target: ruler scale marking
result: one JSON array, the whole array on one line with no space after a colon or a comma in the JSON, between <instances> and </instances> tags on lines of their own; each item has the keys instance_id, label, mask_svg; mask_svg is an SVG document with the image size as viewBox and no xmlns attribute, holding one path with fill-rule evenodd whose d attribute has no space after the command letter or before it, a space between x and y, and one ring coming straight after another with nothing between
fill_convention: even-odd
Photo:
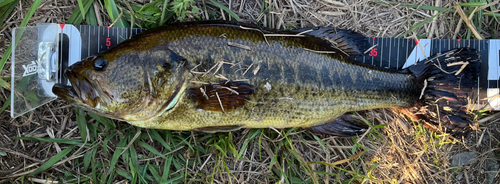
<instances>
[{"instance_id":1,"label":"ruler scale marking","mask_svg":"<svg viewBox=\"0 0 500 184\"><path fill-rule=\"evenodd\" d=\"M110 38L110 30L108 27L107 34L106 43L107 49L105 50L109 49L110 44L108 44L108 42L111 43ZM112 31L111 32L112 34Z\"/></svg>"},{"instance_id":2,"label":"ruler scale marking","mask_svg":"<svg viewBox=\"0 0 500 184\"><path fill-rule=\"evenodd\" d=\"M90 35L89 33L88 35L88 41L89 39L88 44L88 49L87 47L88 52L88 56L90 56L90 42L91 38L90 40ZM89 32L90 34L90 26L88 30L89 30Z\"/></svg>"},{"instance_id":3,"label":"ruler scale marking","mask_svg":"<svg viewBox=\"0 0 500 184\"><path fill-rule=\"evenodd\" d=\"M100 26L98 29L98 43L100 40ZM97 45L98 53L100 53L100 45L99 44Z\"/></svg>"},{"instance_id":4,"label":"ruler scale marking","mask_svg":"<svg viewBox=\"0 0 500 184\"><path fill-rule=\"evenodd\" d=\"M125 30L125 38L122 39L125 39L124 42L127 38L128 40L128 30Z\"/></svg>"},{"instance_id":5,"label":"ruler scale marking","mask_svg":"<svg viewBox=\"0 0 500 184\"><path fill-rule=\"evenodd\" d=\"M409 43L409 39L407 39L407 41L405 42L407 42L406 46L406 50L404 51L406 51L405 60L406 60L408 56L409 45L408 41ZM399 70L399 67L398 68Z\"/></svg>"},{"instance_id":6,"label":"ruler scale marking","mask_svg":"<svg viewBox=\"0 0 500 184\"><path fill-rule=\"evenodd\" d=\"M389 64L387 64L387 68L390 68L391 66L391 57L392 59L391 50L393 49L389 48ZM393 39L389 39L389 46L391 46L391 40Z\"/></svg>"},{"instance_id":7,"label":"ruler scale marking","mask_svg":"<svg viewBox=\"0 0 500 184\"><path fill-rule=\"evenodd\" d=\"M119 29L119 31L117 31L116 38L116 44L119 44L120 42L119 38L120 32L122 32L123 29Z\"/></svg>"},{"instance_id":8,"label":"ruler scale marking","mask_svg":"<svg viewBox=\"0 0 500 184\"><path fill-rule=\"evenodd\" d=\"M442 53L442 47L439 47L439 53Z\"/></svg>"},{"instance_id":9,"label":"ruler scale marking","mask_svg":"<svg viewBox=\"0 0 500 184\"><path fill-rule=\"evenodd\" d=\"M396 68L400 67L399 66L400 55L399 54L400 52L399 47L396 47L397 46L395 42L395 47L397 48L397 58L396 63L397 67ZM399 40L401 39L396 39L399 45Z\"/></svg>"},{"instance_id":10,"label":"ruler scale marking","mask_svg":"<svg viewBox=\"0 0 500 184\"><path fill-rule=\"evenodd\" d=\"M448 43L448 50L451 50L452 49L451 44L451 40L449 39L447 39Z\"/></svg>"},{"instance_id":11,"label":"ruler scale marking","mask_svg":"<svg viewBox=\"0 0 500 184\"><path fill-rule=\"evenodd\" d=\"M381 59L384 54L384 39L386 38L382 38L381 40L380 38L380 57ZM377 60L380 62L380 65L379 65L382 69L382 59Z\"/></svg>"}]
</instances>

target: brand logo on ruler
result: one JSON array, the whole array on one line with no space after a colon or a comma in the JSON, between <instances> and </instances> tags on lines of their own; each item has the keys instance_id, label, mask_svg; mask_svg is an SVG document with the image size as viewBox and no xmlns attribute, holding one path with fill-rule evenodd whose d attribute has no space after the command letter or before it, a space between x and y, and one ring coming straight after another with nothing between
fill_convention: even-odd
<instances>
[{"instance_id":1,"label":"brand logo on ruler","mask_svg":"<svg viewBox=\"0 0 500 184\"><path fill-rule=\"evenodd\" d=\"M37 73L38 65L39 64L40 64L36 59L35 61L31 61L31 64L26 65L22 65L22 66L24 69L23 77L35 74Z\"/></svg>"}]
</instances>

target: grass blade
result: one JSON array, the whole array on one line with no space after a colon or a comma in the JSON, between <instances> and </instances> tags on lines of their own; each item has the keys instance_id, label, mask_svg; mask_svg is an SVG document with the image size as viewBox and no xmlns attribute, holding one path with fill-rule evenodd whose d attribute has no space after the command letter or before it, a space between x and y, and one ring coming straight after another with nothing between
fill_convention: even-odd
<instances>
[{"instance_id":1,"label":"grass blade","mask_svg":"<svg viewBox=\"0 0 500 184\"><path fill-rule=\"evenodd\" d=\"M163 183L173 183L174 181L182 179L183 177L184 176L180 175L176 177L166 181Z\"/></svg>"},{"instance_id":2,"label":"grass blade","mask_svg":"<svg viewBox=\"0 0 500 184\"><path fill-rule=\"evenodd\" d=\"M133 179L133 175L132 177L131 173L128 172L121 169L117 169L116 172L117 174L129 180L132 180Z\"/></svg>"},{"instance_id":3,"label":"grass blade","mask_svg":"<svg viewBox=\"0 0 500 184\"><path fill-rule=\"evenodd\" d=\"M157 171L157 167L156 169L155 166L151 165L147 165L149 166L147 167L149 171L155 180L154 181L158 183L161 183L161 177Z\"/></svg>"},{"instance_id":4,"label":"grass blade","mask_svg":"<svg viewBox=\"0 0 500 184\"><path fill-rule=\"evenodd\" d=\"M159 26L163 25L166 21L168 19L165 19L166 13L168 12L167 10L168 4L168 0L164 0L163 7L162 6L162 11L161 15L160 22Z\"/></svg>"},{"instance_id":5,"label":"grass blade","mask_svg":"<svg viewBox=\"0 0 500 184\"><path fill-rule=\"evenodd\" d=\"M262 129L255 129L251 131L255 131L253 133L248 135L240 149L240 151L237 156L239 157L235 158L238 160L242 156L246 149L246 147L247 147L250 140L254 140L254 138L262 132Z\"/></svg>"},{"instance_id":6,"label":"grass blade","mask_svg":"<svg viewBox=\"0 0 500 184\"><path fill-rule=\"evenodd\" d=\"M237 21L241 21L241 19L233 12L223 5L220 3L216 1L218 0L210 0L214 5L224 10L225 11Z\"/></svg>"},{"instance_id":7,"label":"grass blade","mask_svg":"<svg viewBox=\"0 0 500 184\"><path fill-rule=\"evenodd\" d=\"M144 148L148 150L154 154L155 154L165 159L167 158L153 147L148 144L145 143L139 140L136 140L136 143Z\"/></svg>"},{"instance_id":8,"label":"grass blade","mask_svg":"<svg viewBox=\"0 0 500 184\"><path fill-rule=\"evenodd\" d=\"M51 142L67 144L74 145L81 145L84 143L80 140L64 139L52 138L48 138L30 137L12 137L11 139L25 140L38 141Z\"/></svg>"},{"instance_id":9,"label":"grass blade","mask_svg":"<svg viewBox=\"0 0 500 184\"><path fill-rule=\"evenodd\" d=\"M485 2L471 2L467 3L459 3L460 6L464 6L473 7L482 6L486 4Z\"/></svg>"},{"instance_id":10,"label":"grass blade","mask_svg":"<svg viewBox=\"0 0 500 184\"><path fill-rule=\"evenodd\" d=\"M115 150L111 159L110 166L109 171L108 169L108 174L109 178L107 183L111 184L113 180L113 176L115 171L116 162L117 163L123 149L127 144L127 140L126 138L122 138L118 144Z\"/></svg>"},{"instance_id":11,"label":"grass blade","mask_svg":"<svg viewBox=\"0 0 500 184\"><path fill-rule=\"evenodd\" d=\"M106 137L103 142L103 147L105 156L106 155L108 155L108 150L107 152L108 148L107 150L108 143L111 139L115 137L116 133L117 132L113 132L113 133L107 136Z\"/></svg>"},{"instance_id":12,"label":"grass blade","mask_svg":"<svg viewBox=\"0 0 500 184\"><path fill-rule=\"evenodd\" d=\"M48 169L54 165L56 163L62 159L68 154L71 152L74 146L71 146L63 150L62 151L51 158L41 166L34 171L34 172L30 174L32 176L37 174L43 171Z\"/></svg>"},{"instance_id":13,"label":"grass blade","mask_svg":"<svg viewBox=\"0 0 500 184\"><path fill-rule=\"evenodd\" d=\"M5 109L7 108L10 103L11 99L11 97L9 96L3 105L0 110L0 114L2 114Z\"/></svg>"},{"instance_id":14,"label":"grass blade","mask_svg":"<svg viewBox=\"0 0 500 184\"><path fill-rule=\"evenodd\" d=\"M85 17L81 16L81 10L78 8L73 11L73 13L67 21L66 23L68 24L79 25L83 21ZM95 0L87 0L84 4L84 10L87 12L89 12L90 6L91 8L94 1ZM92 11L92 15L93 13L95 17L95 12Z\"/></svg>"},{"instance_id":15,"label":"grass blade","mask_svg":"<svg viewBox=\"0 0 500 184\"><path fill-rule=\"evenodd\" d=\"M0 5L0 12L3 12L1 13L0 14L0 27L2 27L4 21L17 5L19 1L17 0L14 3L13 0L11 1L5 1L1 4L6 4L4 5ZM10 2L12 4L7 4Z\"/></svg>"},{"instance_id":16,"label":"grass blade","mask_svg":"<svg viewBox=\"0 0 500 184\"><path fill-rule=\"evenodd\" d=\"M92 151L87 152L84 157L83 162L84 167L83 168L83 172L86 172L89 167L89 166L94 159L95 159L95 154L96 156L97 150L99 148L95 147L91 150Z\"/></svg>"},{"instance_id":17,"label":"grass blade","mask_svg":"<svg viewBox=\"0 0 500 184\"><path fill-rule=\"evenodd\" d=\"M93 6L90 6L89 10L86 15L85 18L86 21L88 25L92 25L96 26L98 25L97 18L95 14L95 10Z\"/></svg>"},{"instance_id":18,"label":"grass blade","mask_svg":"<svg viewBox=\"0 0 500 184\"><path fill-rule=\"evenodd\" d=\"M35 0L30 8L26 14L24 18L19 27L26 27L26 26L28 22L32 17L37 8L38 8L43 0ZM5 64L7 60L10 56L12 52L12 43L11 43L5 52L1 60L0 61L0 71L2 71ZM15 39L17 39L14 41L18 42L21 37L22 34L18 34Z\"/></svg>"},{"instance_id":19,"label":"grass blade","mask_svg":"<svg viewBox=\"0 0 500 184\"><path fill-rule=\"evenodd\" d=\"M85 12L84 6L82 2L82 0L77 0L79 6L80 12L81 10L82 17L86 17L85 16L86 10Z\"/></svg>"},{"instance_id":20,"label":"grass blade","mask_svg":"<svg viewBox=\"0 0 500 184\"><path fill-rule=\"evenodd\" d=\"M104 0L105 7L108 13L108 14L113 22L118 18L119 14L117 7L114 0ZM126 28L130 26L128 24L121 16L120 19L115 23L116 27L122 27Z\"/></svg>"},{"instance_id":21,"label":"grass blade","mask_svg":"<svg viewBox=\"0 0 500 184\"><path fill-rule=\"evenodd\" d=\"M326 143L318 137L313 133L312 134L313 138L316 140L325 153L330 154L330 152L326 147L325 145L328 143Z\"/></svg>"},{"instance_id":22,"label":"grass blade","mask_svg":"<svg viewBox=\"0 0 500 184\"><path fill-rule=\"evenodd\" d=\"M85 112L83 110L79 109L77 109L76 115L76 119L77 123L80 133L81 137L83 141L87 140L87 125L85 116Z\"/></svg>"},{"instance_id":23,"label":"grass blade","mask_svg":"<svg viewBox=\"0 0 500 184\"><path fill-rule=\"evenodd\" d=\"M130 173L132 174L133 178L133 180L137 180L137 179L139 172L139 164L136 162L138 161L137 156L137 151L136 151L134 146L130 146L128 150L125 152L128 152L128 166L130 169ZM136 183L132 181L131 183ZM130 139L132 139L131 137ZM126 161L125 163L127 163Z\"/></svg>"},{"instance_id":24,"label":"grass blade","mask_svg":"<svg viewBox=\"0 0 500 184\"><path fill-rule=\"evenodd\" d=\"M435 18L444 13L444 11L442 12L440 12L433 16L423 21L416 24L410 28L411 29L407 31L399 36L397 37L401 37L408 34L412 32L416 29L421 27L428 23L429 23Z\"/></svg>"},{"instance_id":25,"label":"grass blade","mask_svg":"<svg viewBox=\"0 0 500 184\"><path fill-rule=\"evenodd\" d=\"M13 1L17 1L16 3L16 5L18 1L19 2L19 0L7 0L0 2L0 7L2 7L9 4L10 3L15 2Z\"/></svg>"},{"instance_id":26,"label":"grass blade","mask_svg":"<svg viewBox=\"0 0 500 184\"><path fill-rule=\"evenodd\" d=\"M97 115L93 113L88 113L88 115L95 119L98 122L102 124L111 129L116 129L116 125L113 121L108 118Z\"/></svg>"},{"instance_id":27,"label":"grass blade","mask_svg":"<svg viewBox=\"0 0 500 184\"><path fill-rule=\"evenodd\" d=\"M428 10L444 12L448 12L451 11L451 8L435 7L437 6L421 5L417 4L403 3L391 1L388 1L376 0L373 2L384 4L396 5L400 5L411 8L417 9Z\"/></svg>"},{"instance_id":28,"label":"grass blade","mask_svg":"<svg viewBox=\"0 0 500 184\"><path fill-rule=\"evenodd\" d=\"M170 173L170 168L172 163L173 157L173 155L167 155L167 159L165 159L165 161L163 171L163 175L162 175L160 183L167 183L166 180L167 180Z\"/></svg>"},{"instance_id":29,"label":"grass blade","mask_svg":"<svg viewBox=\"0 0 500 184\"><path fill-rule=\"evenodd\" d=\"M6 88L9 89L10 88L10 84L8 83L4 80L0 78L0 87Z\"/></svg>"},{"instance_id":30,"label":"grass blade","mask_svg":"<svg viewBox=\"0 0 500 184\"><path fill-rule=\"evenodd\" d=\"M157 141L165 147L168 151L172 151L172 149L170 147L165 141L159 134L156 130L152 129L150 130L148 130L152 138L156 141Z\"/></svg>"}]
</instances>

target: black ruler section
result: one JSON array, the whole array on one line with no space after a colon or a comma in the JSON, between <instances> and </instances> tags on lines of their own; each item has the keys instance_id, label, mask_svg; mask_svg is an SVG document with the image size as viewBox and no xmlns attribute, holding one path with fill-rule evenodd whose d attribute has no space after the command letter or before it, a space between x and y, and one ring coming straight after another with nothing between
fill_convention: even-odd
<instances>
[{"instance_id":1,"label":"black ruler section","mask_svg":"<svg viewBox=\"0 0 500 184\"><path fill-rule=\"evenodd\" d=\"M88 35L85 37L81 36L81 50L84 51L82 50L88 51L89 49L90 43L89 43L91 39L90 38L90 31L88 27L88 29L84 29L80 28L83 27L80 25L76 25L77 29L79 30L81 35ZM89 53L90 52L82 52L81 54L81 58L86 58L90 56Z\"/></svg>"},{"instance_id":2,"label":"black ruler section","mask_svg":"<svg viewBox=\"0 0 500 184\"><path fill-rule=\"evenodd\" d=\"M104 27L100 26L102 27L97 27L98 31L98 46L97 44L98 49L98 53L102 52L106 50L111 46L110 37L110 32L108 28L106 27Z\"/></svg>"},{"instance_id":3,"label":"black ruler section","mask_svg":"<svg viewBox=\"0 0 500 184\"><path fill-rule=\"evenodd\" d=\"M81 53L82 59L96 54L104 51L130 38L131 34L133 36L145 30L146 29L134 28L133 29L127 28L120 28L100 26L77 25L76 28L79 30L82 43L81 48Z\"/></svg>"},{"instance_id":4,"label":"black ruler section","mask_svg":"<svg viewBox=\"0 0 500 184\"><path fill-rule=\"evenodd\" d=\"M102 45L98 45L103 42L100 40L99 33L99 28L101 27L93 26L88 26L89 31L89 35L81 35L82 38L89 37L90 39L88 49L87 51L89 56L96 55L94 54L99 53L100 49L101 46L102 48ZM85 29L85 28L86 27L82 28Z\"/></svg>"},{"instance_id":5,"label":"black ruler section","mask_svg":"<svg viewBox=\"0 0 500 184\"><path fill-rule=\"evenodd\" d=\"M384 38L379 38L374 37L368 38L370 45L375 46L371 50L367 52L361 57L354 58L354 60L363 63L375 66L397 70L402 69L402 68L412 51L416 45L415 41L408 39Z\"/></svg>"}]
</instances>

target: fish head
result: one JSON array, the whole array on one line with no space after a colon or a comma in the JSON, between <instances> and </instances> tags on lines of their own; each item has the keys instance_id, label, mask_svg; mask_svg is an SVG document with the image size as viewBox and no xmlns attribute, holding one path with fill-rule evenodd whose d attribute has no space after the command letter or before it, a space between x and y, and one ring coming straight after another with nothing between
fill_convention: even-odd
<instances>
[{"instance_id":1,"label":"fish head","mask_svg":"<svg viewBox=\"0 0 500 184\"><path fill-rule=\"evenodd\" d=\"M182 57L167 49L162 49L143 51L129 50L125 49L117 50L116 49L108 52L101 53L78 62L68 67L65 73L71 85L67 85L59 83L54 86L52 90L54 94L66 101L71 103L80 108L106 117L130 122L147 120L170 110L177 104L182 97L187 85L187 79L190 74L188 69L186 60Z\"/></svg>"}]
</instances>

